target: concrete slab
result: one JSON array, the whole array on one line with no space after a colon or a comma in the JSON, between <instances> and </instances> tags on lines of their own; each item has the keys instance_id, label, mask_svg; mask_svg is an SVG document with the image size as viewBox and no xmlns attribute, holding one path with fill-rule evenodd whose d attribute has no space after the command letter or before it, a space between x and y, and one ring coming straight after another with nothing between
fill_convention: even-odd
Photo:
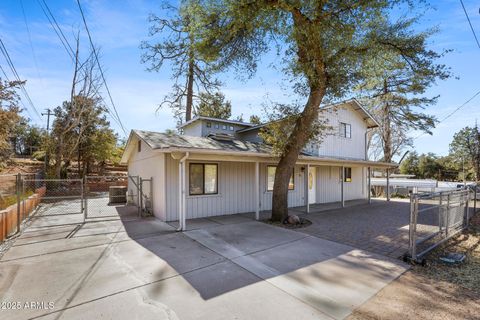
<instances>
[{"instance_id":1,"label":"concrete slab","mask_svg":"<svg viewBox=\"0 0 480 320\"><path fill-rule=\"evenodd\" d=\"M143 287L145 292L150 300L158 301L166 305L182 320L199 319L219 320L228 319L260 319L264 320L293 319L332 319L319 311L310 307L298 299L271 285L255 276L231 262L228 261L198 270L181 277L176 277Z\"/></svg>"},{"instance_id":2,"label":"concrete slab","mask_svg":"<svg viewBox=\"0 0 480 320\"><path fill-rule=\"evenodd\" d=\"M215 221L208 218L199 218L197 219L191 219L187 220L186 224L187 226L186 230L192 230L203 229L220 225L220 223L216 222ZM168 223L174 228L177 229L179 226L179 222L177 221L172 221Z\"/></svg>"},{"instance_id":3,"label":"concrete slab","mask_svg":"<svg viewBox=\"0 0 480 320\"><path fill-rule=\"evenodd\" d=\"M234 262L277 287L300 299L306 303L336 319L342 319L347 316L357 307L364 302L406 270L408 266L397 260L387 260L382 256L355 249L351 247L312 237L300 240L246 256L235 258Z\"/></svg>"},{"instance_id":4,"label":"concrete slab","mask_svg":"<svg viewBox=\"0 0 480 320\"><path fill-rule=\"evenodd\" d=\"M230 259L258 251L267 249L288 242L303 238L306 235L292 231L271 226L260 222L253 221L239 224L223 225L206 229L195 230L185 232L186 235L195 240L219 254Z\"/></svg>"}]
</instances>

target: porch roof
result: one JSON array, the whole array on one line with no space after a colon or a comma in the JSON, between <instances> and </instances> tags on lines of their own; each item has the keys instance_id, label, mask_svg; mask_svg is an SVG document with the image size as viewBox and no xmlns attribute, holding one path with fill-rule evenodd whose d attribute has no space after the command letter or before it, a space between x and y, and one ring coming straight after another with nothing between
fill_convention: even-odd
<instances>
[{"instance_id":1,"label":"porch roof","mask_svg":"<svg viewBox=\"0 0 480 320\"><path fill-rule=\"evenodd\" d=\"M134 135L146 143L149 147L158 152L171 153L182 153L189 152L195 155L196 160L204 159L209 160L244 161L250 162L255 161L266 161L273 162L277 160L272 154L272 147L266 144L234 139L228 140L218 140L208 137L201 137L137 130L132 130L124 153L122 157L121 163L127 163L130 153L133 149L133 145L131 141ZM357 165L374 167L379 168L388 168L397 167L399 164L346 158L316 156L306 153L300 153L298 160L299 163L308 163L314 165Z\"/></svg>"}]
</instances>

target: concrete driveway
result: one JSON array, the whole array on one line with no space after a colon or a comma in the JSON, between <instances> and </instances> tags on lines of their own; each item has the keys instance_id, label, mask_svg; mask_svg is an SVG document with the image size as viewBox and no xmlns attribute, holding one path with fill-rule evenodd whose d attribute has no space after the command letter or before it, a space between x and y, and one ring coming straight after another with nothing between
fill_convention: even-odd
<instances>
[{"instance_id":1,"label":"concrete driveway","mask_svg":"<svg viewBox=\"0 0 480 320\"><path fill-rule=\"evenodd\" d=\"M221 217L196 222L201 228L181 233L175 232L174 227L153 218L138 220L126 213L121 219L69 224L71 216L56 217L56 225L50 225L41 217L31 225L0 260L0 293L2 302L14 302L15 309L0 309L0 318L5 319L276 319L342 319L406 270L407 266L398 260L320 238L312 234L287 230L251 220L244 216Z\"/></svg>"}]
</instances>

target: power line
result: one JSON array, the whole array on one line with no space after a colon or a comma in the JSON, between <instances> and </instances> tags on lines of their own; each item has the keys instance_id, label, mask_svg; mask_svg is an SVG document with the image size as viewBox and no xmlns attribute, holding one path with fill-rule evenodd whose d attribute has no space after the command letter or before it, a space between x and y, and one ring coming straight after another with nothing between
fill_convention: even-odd
<instances>
[{"instance_id":1,"label":"power line","mask_svg":"<svg viewBox=\"0 0 480 320\"><path fill-rule=\"evenodd\" d=\"M48 4L43 0L42 1L45 6L45 9L40 1L41 0L37 0L37 2L41 8L44 14L49 22L51 26L54 30L57 36L60 40L63 46L72 60L73 62L74 58L74 52L63 32L52 13L48 6Z\"/></svg>"},{"instance_id":2,"label":"power line","mask_svg":"<svg viewBox=\"0 0 480 320\"><path fill-rule=\"evenodd\" d=\"M466 17L470 26L472 32L478 47L480 48L480 43L478 39L475 31L472 24L466 9L464 4L463 1L464 0L460 0L460 2L464 11Z\"/></svg>"},{"instance_id":3,"label":"power line","mask_svg":"<svg viewBox=\"0 0 480 320\"><path fill-rule=\"evenodd\" d=\"M443 118L436 123L439 124L450 118L452 116L462 108L468 104L470 102L480 95L480 90L479 90L471 97L462 104L455 109ZM416 137L413 138L414 141L424 135L426 134L424 132Z\"/></svg>"},{"instance_id":4,"label":"power line","mask_svg":"<svg viewBox=\"0 0 480 320\"><path fill-rule=\"evenodd\" d=\"M37 0L37 2L41 8L45 16L49 22L52 28L61 42L68 55L69 55L71 59L75 64L75 56L76 54L62 30L58 23L56 19L45 0ZM100 98L104 103L108 113L115 122L122 127L123 131L125 132L122 125L119 117L117 119L110 109L105 101L101 95Z\"/></svg>"},{"instance_id":5,"label":"power line","mask_svg":"<svg viewBox=\"0 0 480 320\"><path fill-rule=\"evenodd\" d=\"M0 39L0 50L4 56L13 74L15 79L20 82L20 87L29 104L39 119L41 120L40 114L39 113L29 95L22 81L19 76L17 71L3 42L1 38Z\"/></svg>"},{"instance_id":6,"label":"power line","mask_svg":"<svg viewBox=\"0 0 480 320\"><path fill-rule=\"evenodd\" d=\"M38 77L41 78L38 66L38 64L32 41L30 30L30 27L29 29L27 18L24 7L23 0L20 0L20 3L25 24L28 36L30 47L31 50L34 63L37 73Z\"/></svg>"},{"instance_id":7,"label":"power line","mask_svg":"<svg viewBox=\"0 0 480 320\"><path fill-rule=\"evenodd\" d=\"M116 116L125 135L127 135L127 133L122 123L113 100L103 72L101 65L99 61L98 55L94 45L92 39L83 11L82 6L81 8L80 0L77 0L77 2L82 18L92 49L97 63L99 68L100 73L106 89L108 95Z\"/></svg>"}]
</instances>

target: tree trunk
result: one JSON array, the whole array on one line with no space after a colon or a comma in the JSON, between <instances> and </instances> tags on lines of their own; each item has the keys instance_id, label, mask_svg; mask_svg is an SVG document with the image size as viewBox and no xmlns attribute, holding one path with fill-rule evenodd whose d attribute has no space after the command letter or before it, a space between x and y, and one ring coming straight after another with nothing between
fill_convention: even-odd
<instances>
[{"instance_id":1,"label":"tree trunk","mask_svg":"<svg viewBox=\"0 0 480 320\"><path fill-rule=\"evenodd\" d=\"M383 140L384 162L391 162L393 157L392 152L392 144L391 123L390 114L391 112L389 103L386 101L388 93L387 81L385 78L384 83L384 89L383 91L384 95L383 108L382 106L383 119L382 138Z\"/></svg>"},{"instance_id":2,"label":"tree trunk","mask_svg":"<svg viewBox=\"0 0 480 320\"><path fill-rule=\"evenodd\" d=\"M193 35L190 34L190 42L189 59L187 79L187 91L185 116L185 120L187 121L191 120L192 115L193 101L193 94L194 76L195 60L194 53L192 47L194 42Z\"/></svg>"},{"instance_id":3,"label":"tree trunk","mask_svg":"<svg viewBox=\"0 0 480 320\"><path fill-rule=\"evenodd\" d=\"M296 162L301 151L307 142L314 123L318 118L319 107L325 93L325 87L315 89L311 89L307 103L301 115L297 120L294 128L289 138L283 154L280 159L276 169L273 192L272 199L272 221L282 221L288 217L288 185Z\"/></svg>"}]
</instances>

